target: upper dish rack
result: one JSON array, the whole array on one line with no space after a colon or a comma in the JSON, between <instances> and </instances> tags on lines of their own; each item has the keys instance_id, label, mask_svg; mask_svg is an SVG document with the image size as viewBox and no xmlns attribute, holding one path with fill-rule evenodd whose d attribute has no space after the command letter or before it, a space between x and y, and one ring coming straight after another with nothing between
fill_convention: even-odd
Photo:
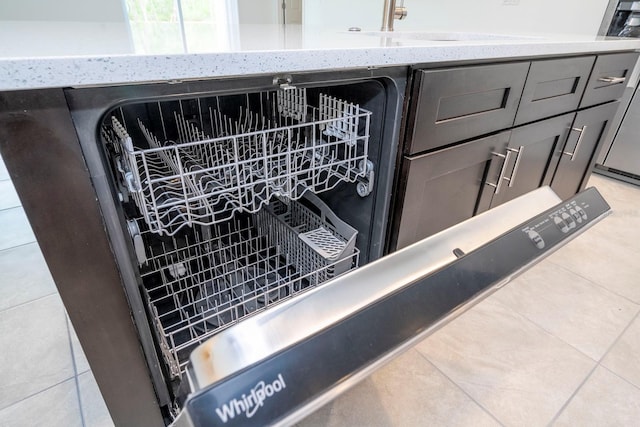
<instances>
[{"instance_id":1,"label":"upper dish rack","mask_svg":"<svg viewBox=\"0 0 640 427\"><path fill-rule=\"evenodd\" d=\"M129 193L152 232L173 236L183 226L209 225L230 219L237 212L257 212L275 196L297 200L307 191L318 193L332 189L340 182L366 181L372 174L368 159L369 126L371 113L354 104L322 94L318 95L318 107L308 106L306 89L298 88L260 93L257 102L247 96L244 105L238 105L233 119L223 112L218 97L195 99L197 114L187 115L182 101L174 102L172 112L168 115L165 106L158 105L161 128L157 125L153 128L140 119L127 121L121 109L113 114L101 129L102 138L114 147L117 157L116 166ZM177 139L173 140L166 136L168 127L176 130ZM163 133L163 141L158 138L157 133Z\"/></svg>"}]
</instances>

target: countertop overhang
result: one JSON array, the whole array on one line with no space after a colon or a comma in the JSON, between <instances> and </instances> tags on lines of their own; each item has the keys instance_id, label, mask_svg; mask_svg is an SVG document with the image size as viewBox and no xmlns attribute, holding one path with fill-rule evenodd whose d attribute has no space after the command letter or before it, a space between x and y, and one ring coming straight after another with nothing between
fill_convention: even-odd
<instances>
[{"instance_id":1,"label":"countertop overhang","mask_svg":"<svg viewBox=\"0 0 640 427\"><path fill-rule=\"evenodd\" d=\"M183 41L168 48L144 49L136 46L119 25L81 26L77 23L69 23L61 33L60 27L49 24L35 33L35 23L19 23L4 21L0 33L5 45L0 47L0 87L1 91L61 87L73 87L190 80L260 74L276 74L309 71L392 66L415 64L498 59L640 50L640 40L571 35L529 35L453 41L406 37L392 34L377 34L373 32L352 33L342 30L334 30L276 26L253 26L245 28L223 44L213 43L207 46L191 46ZM113 35L117 33L122 40L118 43ZM82 38L89 31L91 38ZM43 44L49 33L50 40Z\"/></svg>"}]
</instances>

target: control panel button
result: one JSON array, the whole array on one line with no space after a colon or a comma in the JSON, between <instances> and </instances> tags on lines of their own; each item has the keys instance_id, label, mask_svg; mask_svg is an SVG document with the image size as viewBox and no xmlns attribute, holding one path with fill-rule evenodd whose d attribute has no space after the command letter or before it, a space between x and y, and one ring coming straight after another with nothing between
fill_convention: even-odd
<instances>
[{"instance_id":1,"label":"control panel button","mask_svg":"<svg viewBox=\"0 0 640 427\"><path fill-rule=\"evenodd\" d=\"M575 210L570 208L569 213L578 224L581 224L583 220L581 215Z\"/></svg>"},{"instance_id":2,"label":"control panel button","mask_svg":"<svg viewBox=\"0 0 640 427\"><path fill-rule=\"evenodd\" d=\"M569 231L569 227L567 223L559 216L554 216L553 219L554 222L561 232L566 233Z\"/></svg>"},{"instance_id":3,"label":"control panel button","mask_svg":"<svg viewBox=\"0 0 640 427\"><path fill-rule=\"evenodd\" d=\"M581 216L581 217L585 222L588 218L588 217L585 211L580 206L576 206L575 209Z\"/></svg>"},{"instance_id":4,"label":"control panel button","mask_svg":"<svg viewBox=\"0 0 640 427\"><path fill-rule=\"evenodd\" d=\"M527 230L527 234L531 241L535 244L538 249L542 249L545 247L545 243L541 236L536 231L532 230Z\"/></svg>"},{"instance_id":5,"label":"control panel button","mask_svg":"<svg viewBox=\"0 0 640 427\"><path fill-rule=\"evenodd\" d=\"M561 215L562 219L565 221L569 228L570 229L572 229L576 227L576 224L574 220L568 213L564 212Z\"/></svg>"}]
</instances>

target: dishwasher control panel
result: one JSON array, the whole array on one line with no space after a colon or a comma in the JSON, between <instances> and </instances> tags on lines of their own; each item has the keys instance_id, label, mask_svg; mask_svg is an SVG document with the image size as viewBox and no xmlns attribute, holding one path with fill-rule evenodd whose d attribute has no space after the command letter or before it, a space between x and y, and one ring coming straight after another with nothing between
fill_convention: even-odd
<instances>
[{"instance_id":1,"label":"dishwasher control panel","mask_svg":"<svg viewBox=\"0 0 640 427\"><path fill-rule=\"evenodd\" d=\"M540 216L534 221L525 225L522 230L533 244L540 250L544 249L547 245L547 240L561 234L563 235L572 233L591 223L590 219L610 212L609 207L599 194L593 191L585 191L575 196L571 199Z\"/></svg>"}]
</instances>

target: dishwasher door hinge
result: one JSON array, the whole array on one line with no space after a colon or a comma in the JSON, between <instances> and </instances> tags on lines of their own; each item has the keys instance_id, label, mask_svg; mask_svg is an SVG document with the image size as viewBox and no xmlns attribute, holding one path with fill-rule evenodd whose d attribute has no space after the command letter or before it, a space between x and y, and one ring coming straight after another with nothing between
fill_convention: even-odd
<instances>
[{"instance_id":1,"label":"dishwasher door hinge","mask_svg":"<svg viewBox=\"0 0 640 427\"><path fill-rule=\"evenodd\" d=\"M369 195L373 190L375 173L374 172L374 165L371 161L367 160L360 160L359 167L362 172L364 176L359 179L356 188L357 192L360 197L365 197Z\"/></svg>"}]
</instances>

